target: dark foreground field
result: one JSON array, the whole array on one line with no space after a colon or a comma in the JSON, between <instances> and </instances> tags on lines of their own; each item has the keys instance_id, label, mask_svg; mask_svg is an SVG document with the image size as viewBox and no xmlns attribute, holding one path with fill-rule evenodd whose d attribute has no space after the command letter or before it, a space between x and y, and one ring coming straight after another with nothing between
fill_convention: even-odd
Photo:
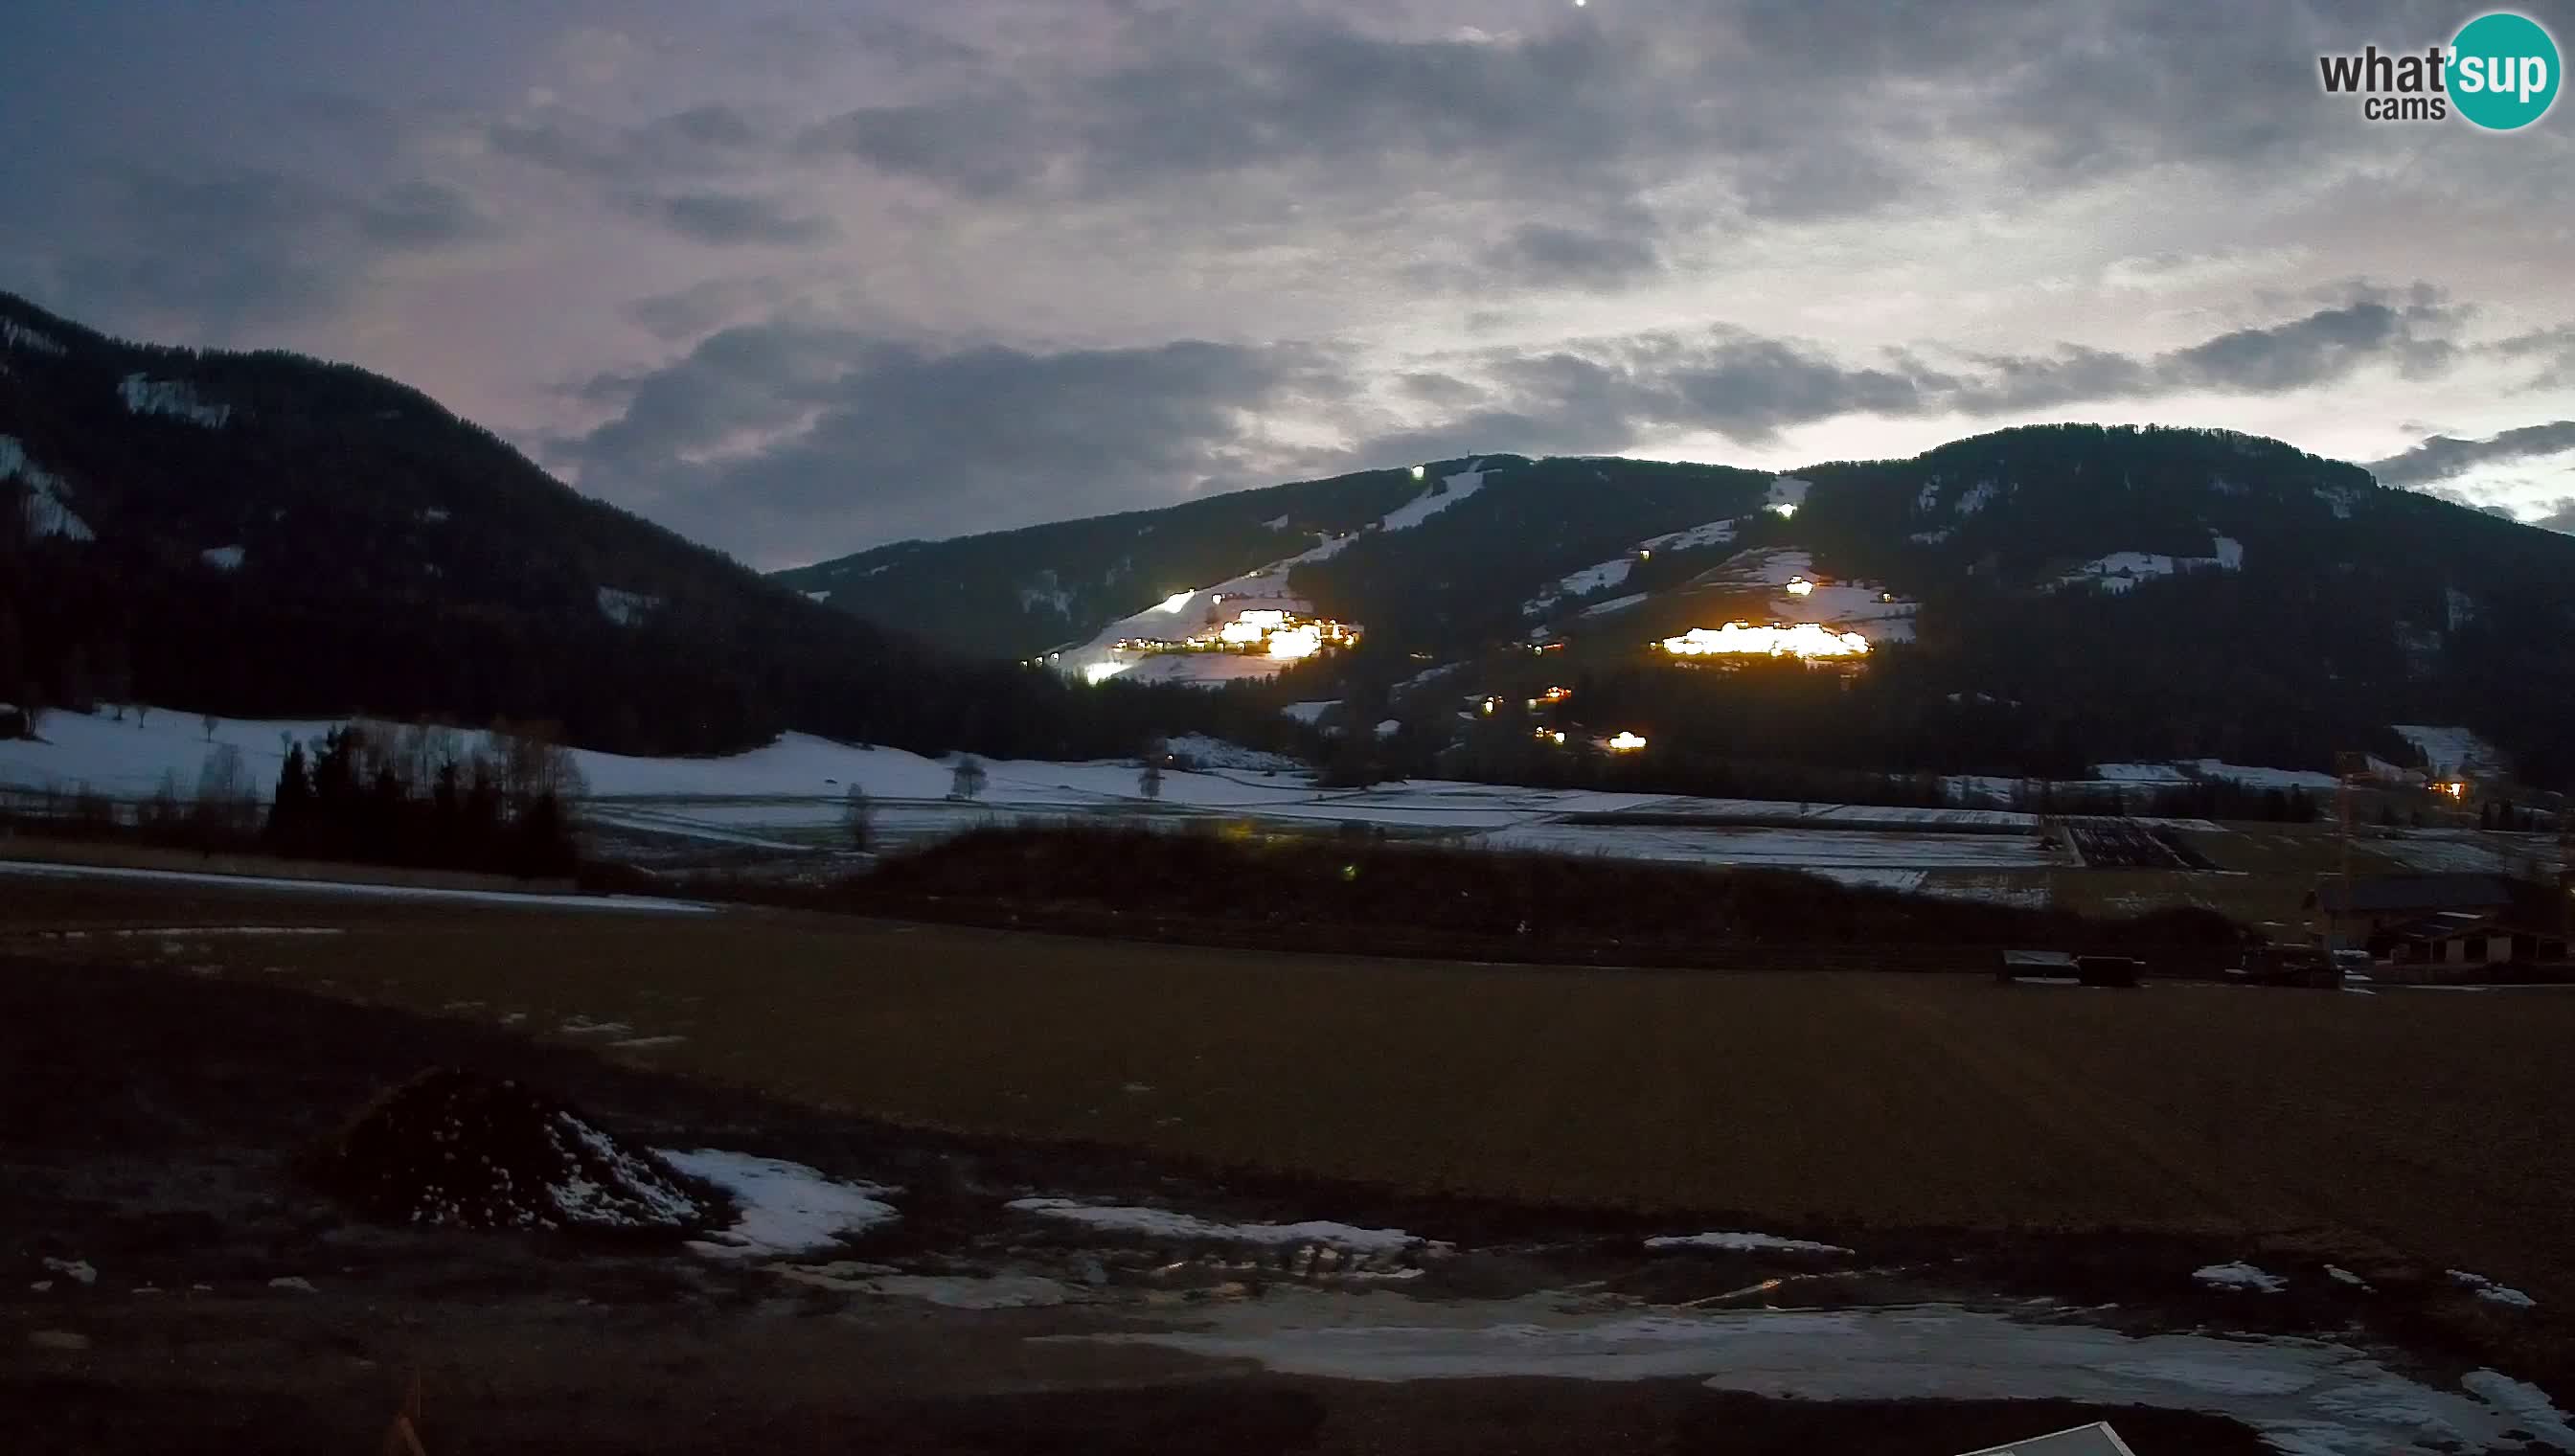
<instances>
[{"instance_id":1,"label":"dark foreground field","mask_svg":"<svg viewBox=\"0 0 2575 1456\"><path fill-rule=\"evenodd\" d=\"M2492 1362L2557 1389L2575 1372L2557 1313L2575 1294L2565 1212L2575 1083L2561 1069L2575 998L2552 992L2339 994L2167 985L2132 993L1996 986L1978 978L1580 971L1266 955L768 914L621 917L13 883L0 920L0 1248L12 1271L77 1254L101 1267L96 1300L0 1293L0 1402L40 1449L345 1450L374 1443L405 1371L424 1370L455 1449L1359 1450L1955 1450L2041 1430L2076 1407L1769 1402L1674 1381L1363 1385L1263 1375L1165 1350L1027 1341L1115 1325L1114 1316L1060 1308L950 1316L792 1294L748 1271L547 1244L359 1229L285 1176L287 1157L379 1089L439 1061L531 1078L648 1137L689 1136L927 1190L903 1237L1015 1247L1027 1232L942 1220L940 1189L1061 1191L1407 1226L1490 1250L1449 1276L1499 1293L1637 1278L1638 1233L1735 1226L1830 1239L1950 1273L1832 1286L1836 1299L1955 1298L1954 1281L2312 1330L2363 1318L2318 1271L2331 1260L2390 1292L2378 1329L2454 1369ZM2225 1421L2128 1411L2119 1420L2139 1451L2261 1449ZM2237 1256L2301 1276L2300 1294L2258 1307L2190 1284L2194 1264ZM2456 1266L2537 1294L2537 1312L2489 1305L2447 1283ZM1758 1277L1724 1267L1654 1297L1696 1300ZM87 1351L30 1353L31 1334L80 1332ZM335 933L228 936L207 928L304 924ZM1508 1248L1568 1249L1539 1271Z\"/></svg>"}]
</instances>

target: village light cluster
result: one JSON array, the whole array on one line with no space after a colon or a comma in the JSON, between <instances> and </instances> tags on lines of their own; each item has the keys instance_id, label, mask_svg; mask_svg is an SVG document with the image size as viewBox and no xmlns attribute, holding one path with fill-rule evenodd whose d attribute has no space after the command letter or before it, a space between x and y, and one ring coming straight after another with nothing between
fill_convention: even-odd
<instances>
[{"instance_id":1,"label":"village light cluster","mask_svg":"<svg viewBox=\"0 0 2575 1456\"><path fill-rule=\"evenodd\" d=\"M1838 633L1817 624L1754 627L1744 622L1731 622L1715 630L1698 628L1676 637L1666 638L1657 645L1662 652L1675 657L1748 656L1793 657L1806 660L1852 658L1867 655L1869 642L1859 633Z\"/></svg>"},{"instance_id":2,"label":"village light cluster","mask_svg":"<svg viewBox=\"0 0 2575 1456\"><path fill-rule=\"evenodd\" d=\"M1358 627L1326 619L1311 619L1279 609L1247 609L1210 632L1197 633L1182 639L1122 638L1112 646L1118 654L1142 654L1221 652L1265 656L1284 662L1311 657L1326 647L1351 647L1361 638ZM1124 665L1101 665L1085 671L1095 682L1124 670Z\"/></svg>"}]
</instances>

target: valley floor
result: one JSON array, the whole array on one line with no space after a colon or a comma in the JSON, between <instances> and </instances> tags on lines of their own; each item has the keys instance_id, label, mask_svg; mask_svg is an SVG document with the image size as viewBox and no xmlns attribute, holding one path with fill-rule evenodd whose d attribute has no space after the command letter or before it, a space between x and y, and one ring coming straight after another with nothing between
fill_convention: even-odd
<instances>
[{"instance_id":1,"label":"valley floor","mask_svg":"<svg viewBox=\"0 0 2575 1456\"><path fill-rule=\"evenodd\" d=\"M892 1448L931 1452L1584 1450L1961 1448L2108 1416L2139 1451L2575 1448L2550 1395L2575 1390L2575 1269L2559 1236L2570 1090L2552 1056L2575 1026L2575 996L2551 991L2359 996L2175 985L2129 994L1996 986L1969 977L1568 972L1197 950L761 913L631 917L33 880L0 910L0 1407L43 1449L345 1451L375 1442L415 1375L431 1450ZM434 1064L525 1078L658 1145L728 1147L895 1186L900 1219L839 1247L774 1261L357 1224L303 1188L289 1159L380 1090ZM1075 1199L1092 1221L1075 1222L1030 1199Z\"/></svg>"}]
</instances>

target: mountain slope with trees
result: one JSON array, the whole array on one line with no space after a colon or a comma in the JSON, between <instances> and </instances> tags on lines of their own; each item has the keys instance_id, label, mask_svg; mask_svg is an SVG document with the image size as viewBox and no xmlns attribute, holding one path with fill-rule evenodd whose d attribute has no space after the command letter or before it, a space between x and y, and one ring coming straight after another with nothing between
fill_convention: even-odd
<instances>
[{"instance_id":1,"label":"mountain slope with trees","mask_svg":"<svg viewBox=\"0 0 2575 1456\"><path fill-rule=\"evenodd\" d=\"M348 714L551 725L569 741L625 753L715 752L758 744L789 728L923 749L1071 755L1131 752L1152 734L1197 727L1257 734L1266 717L1231 725L1223 702L1171 690L1081 694L1043 673L945 654L903 632L828 610L714 552L560 484L505 443L414 390L353 367L288 354L175 350L116 341L0 293L0 699L84 708L94 701L147 702L230 717L312 718Z\"/></svg>"}]
</instances>

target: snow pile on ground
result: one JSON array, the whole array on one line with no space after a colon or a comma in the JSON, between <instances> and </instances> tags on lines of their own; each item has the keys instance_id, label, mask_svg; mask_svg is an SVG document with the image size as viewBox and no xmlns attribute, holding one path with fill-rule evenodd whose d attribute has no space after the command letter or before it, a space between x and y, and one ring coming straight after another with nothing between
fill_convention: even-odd
<instances>
[{"instance_id":1,"label":"snow pile on ground","mask_svg":"<svg viewBox=\"0 0 2575 1456\"><path fill-rule=\"evenodd\" d=\"M202 403L186 381L155 381L140 373L126 375L120 383L118 393L130 413L146 416L162 416L210 429L219 429L228 422L232 406Z\"/></svg>"},{"instance_id":2,"label":"snow pile on ground","mask_svg":"<svg viewBox=\"0 0 2575 1456\"><path fill-rule=\"evenodd\" d=\"M1383 1382L1498 1377L1628 1381L1696 1377L1713 1389L1814 1401L2048 1400L2200 1411L2242 1421L2283 1451L2305 1456L2377 1456L2388 1451L2515 1449L2516 1430L2575 1451L2561 1436L2567 1421L2545 1392L2491 1371L2472 1372L2452 1388L2402 1376L2360 1349L2314 1338L2175 1333L2142 1335L1937 1304L1824 1310L1673 1309L1548 1292L1502 1301L1430 1301L1381 1292L1364 1301L1283 1288L1258 1300L1206 1306L1195 1329L1074 1336L1099 1342L1148 1344L1218 1358L1245 1358L1285 1375Z\"/></svg>"},{"instance_id":3,"label":"snow pile on ground","mask_svg":"<svg viewBox=\"0 0 2575 1456\"><path fill-rule=\"evenodd\" d=\"M2202 1267L2195 1270L2192 1277L2199 1282L2212 1287L2275 1293L2287 1288L2287 1280L2241 1261Z\"/></svg>"},{"instance_id":4,"label":"snow pile on ground","mask_svg":"<svg viewBox=\"0 0 2575 1456\"><path fill-rule=\"evenodd\" d=\"M1365 1228L1329 1221L1306 1221L1289 1224L1220 1223L1173 1211L1145 1207L1085 1204L1061 1197L1026 1197L1009 1202L1009 1208L1107 1231L1194 1242L1249 1243L1263 1245L1314 1244L1360 1252L1391 1253L1430 1245L1428 1241L1398 1229Z\"/></svg>"},{"instance_id":5,"label":"snow pile on ground","mask_svg":"<svg viewBox=\"0 0 2575 1456\"><path fill-rule=\"evenodd\" d=\"M2506 760L2500 750L2463 726L2394 725L2392 729L2423 754L2430 771L2441 776L2460 774L2483 775L2502 772Z\"/></svg>"},{"instance_id":6,"label":"snow pile on ground","mask_svg":"<svg viewBox=\"0 0 2575 1456\"><path fill-rule=\"evenodd\" d=\"M204 550L199 553L201 562L212 569L226 573L237 572L244 564L246 553L244 546L235 545Z\"/></svg>"},{"instance_id":7,"label":"snow pile on ground","mask_svg":"<svg viewBox=\"0 0 2575 1456\"><path fill-rule=\"evenodd\" d=\"M2471 1289L2482 1299L2519 1308L2534 1308L2537 1301L2531 1296L2517 1289L2502 1285L2484 1276L2466 1270L2452 1269L2447 1272L2453 1281Z\"/></svg>"},{"instance_id":8,"label":"snow pile on ground","mask_svg":"<svg viewBox=\"0 0 2575 1456\"><path fill-rule=\"evenodd\" d=\"M719 1257L751 1257L798 1253L828 1246L843 1236L896 1220L898 1213L880 1197L892 1190L875 1184L837 1181L807 1165L702 1147L694 1151L659 1150L659 1158L682 1172L724 1189L734 1197L740 1212L731 1227L689 1245L696 1252Z\"/></svg>"},{"instance_id":9,"label":"snow pile on ground","mask_svg":"<svg viewBox=\"0 0 2575 1456\"><path fill-rule=\"evenodd\" d=\"M716 1210L647 1150L627 1144L551 1098L516 1083L443 1068L416 1078L371 1105L311 1161L315 1179L369 1216L399 1222L481 1228L682 1231L707 1224Z\"/></svg>"},{"instance_id":10,"label":"snow pile on ground","mask_svg":"<svg viewBox=\"0 0 2575 1456\"><path fill-rule=\"evenodd\" d=\"M1761 1233L1745 1232L1705 1232L1691 1235L1650 1237L1644 1240L1646 1248L1707 1248L1746 1252L1788 1252L1849 1255L1853 1250L1840 1246Z\"/></svg>"}]
</instances>

